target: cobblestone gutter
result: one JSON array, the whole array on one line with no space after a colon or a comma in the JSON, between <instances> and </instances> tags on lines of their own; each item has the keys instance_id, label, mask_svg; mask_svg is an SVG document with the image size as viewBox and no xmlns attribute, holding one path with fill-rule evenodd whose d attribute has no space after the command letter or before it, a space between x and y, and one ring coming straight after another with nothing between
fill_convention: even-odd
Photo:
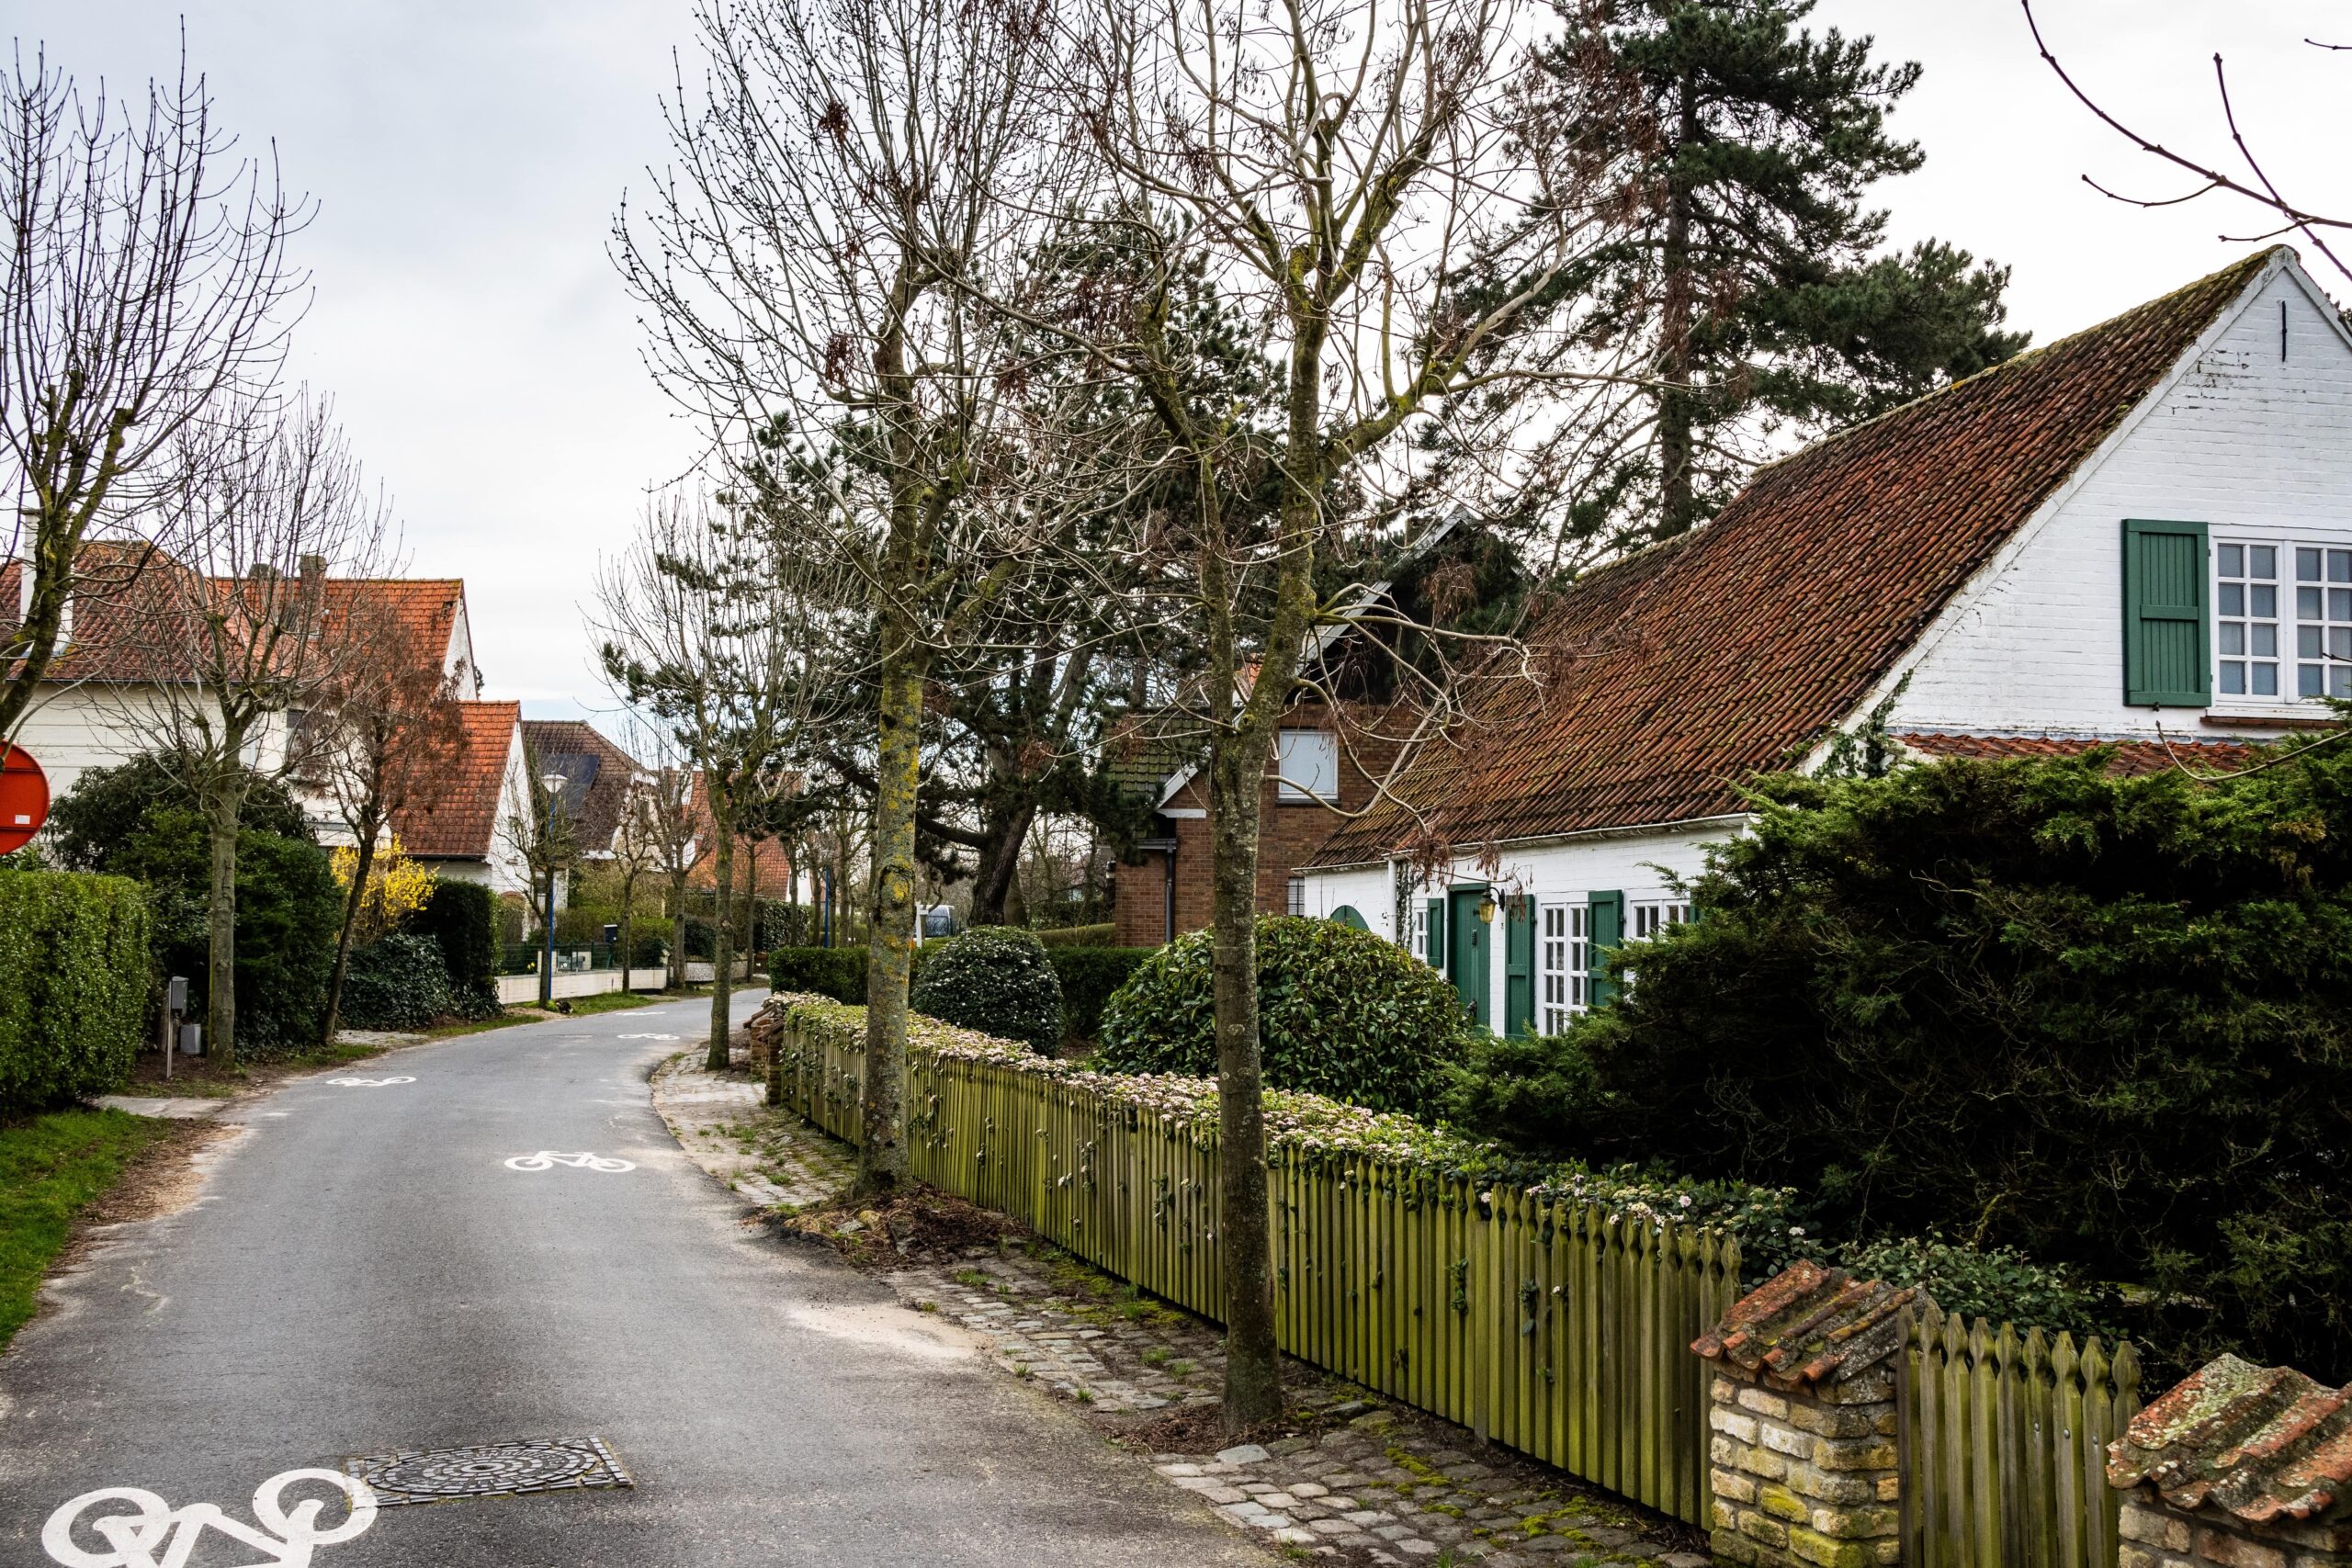
<instances>
[{"instance_id":1,"label":"cobblestone gutter","mask_svg":"<svg viewBox=\"0 0 2352 1568\"><path fill-rule=\"evenodd\" d=\"M1218 1438L1216 1412L1224 1369L1216 1326L1152 1300L1029 1237L1008 1235L996 1244L904 1258L879 1270L906 1306L948 1317L975 1332L1004 1371L1082 1406L1110 1440L1146 1457L1170 1483L1199 1494L1233 1522L1299 1557L1342 1562L1484 1564L1488 1568L1559 1564L1580 1568L1705 1568L1711 1561L1686 1529L1500 1450L1477 1449L1467 1435L1293 1361L1284 1369L1295 1412L1283 1435L1228 1447ZM847 1146L764 1102L763 1087L745 1073L708 1074L693 1056L677 1057L654 1075L655 1103L687 1153L753 1209L774 1217L831 1204L847 1187L854 1157ZM854 1241L870 1223L843 1213L834 1228Z\"/></svg>"}]
</instances>

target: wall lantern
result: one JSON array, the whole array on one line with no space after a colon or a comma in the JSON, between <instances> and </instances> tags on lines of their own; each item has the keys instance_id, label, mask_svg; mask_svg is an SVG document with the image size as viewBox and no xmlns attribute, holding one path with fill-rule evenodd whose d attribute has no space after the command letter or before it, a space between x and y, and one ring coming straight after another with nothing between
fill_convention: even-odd
<instances>
[{"instance_id":1,"label":"wall lantern","mask_svg":"<svg viewBox=\"0 0 2352 1568\"><path fill-rule=\"evenodd\" d=\"M1478 919L1483 923L1491 924L1497 913L1497 907L1490 894L1482 897L1476 912Z\"/></svg>"}]
</instances>

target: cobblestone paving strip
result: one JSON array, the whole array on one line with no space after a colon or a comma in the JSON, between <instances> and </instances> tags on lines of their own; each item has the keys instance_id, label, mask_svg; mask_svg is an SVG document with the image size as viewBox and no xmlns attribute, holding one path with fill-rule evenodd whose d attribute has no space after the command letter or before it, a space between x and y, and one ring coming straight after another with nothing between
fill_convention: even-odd
<instances>
[{"instance_id":1,"label":"cobblestone paving strip","mask_svg":"<svg viewBox=\"0 0 2352 1568\"><path fill-rule=\"evenodd\" d=\"M998 1365L1087 1407L1109 1438L1143 1454L1170 1483L1197 1493L1231 1521L1306 1559L1351 1563L1483 1564L1483 1568L1708 1568L1696 1533L1504 1450L1476 1446L1469 1435L1294 1361L1284 1367L1300 1434L1259 1443L1217 1447L1214 1414L1223 1376L1221 1337L1214 1325L1133 1290L1040 1241L1009 1239L995 1247L964 1247L958 1256L913 1258L880 1272L906 1305L951 1318L979 1334ZM757 1208L777 1215L829 1203L845 1190L854 1168L852 1150L795 1117L764 1106L763 1086L743 1073L708 1074L695 1056L679 1056L655 1073L655 1101L688 1154Z\"/></svg>"}]
</instances>

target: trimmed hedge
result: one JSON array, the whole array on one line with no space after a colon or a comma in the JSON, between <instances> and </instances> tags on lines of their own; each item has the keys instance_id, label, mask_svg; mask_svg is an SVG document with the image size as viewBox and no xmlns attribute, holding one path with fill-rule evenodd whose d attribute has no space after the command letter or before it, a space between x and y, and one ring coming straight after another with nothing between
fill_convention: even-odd
<instances>
[{"instance_id":1,"label":"trimmed hedge","mask_svg":"<svg viewBox=\"0 0 2352 1568\"><path fill-rule=\"evenodd\" d=\"M838 948L799 947L776 949L767 956L771 988L782 992L803 992L829 998L841 1002L862 1005L866 992L867 948L861 946Z\"/></svg>"},{"instance_id":2,"label":"trimmed hedge","mask_svg":"<svg viewBox=\"0 0 2352 1568\"><path fill-rule=\"evenodd\" d=\"M431 938L439 948L451 1010L466 1017L486 1016L498 1010L495 978L500 960L501 899L485 885L441 878L424 905L405 924L409 933Z\"/></svg>"},{"instance_id":3,"label":"trimmed hedge","mask_svg":"<svg viewBox=\"0 0 2352 1568\"><path fill-rule=\"evenodd\" d=\"M1331 1096L1379 1111L1418 1112L1432 1105L1445 1082L1445 1070L1462 1057L1471 1025L1452 985L1443 976L1378 936L1317 919L1262 915L1257 924L1259 1009L1264 1077L1268 1086ZM1209 931L1184 934L1148 957L1102 1009L1101 1065L1115 1072L1209 1075L1216 1069Z\"/></svg>"},{"instance_id":4,"label":"trimmed hedge","mask_svg":"<svg viewBox=\"0 0 2352 1568\"><path fill-rule=\"evenodd\" d=\"M1059 980L1043 945L1029 931L1005 927L980 927L934 948L926 946L922 970L910 987L910 1005L914 1010L945 1022L1022 1042L1041 1052L1052 1052L1063 1036L1063 995Z\"/></svg>"},{"instance_id":5,"label":"trimmed hedge","mask_svg":"<svg viewBox=\"0 0 2352 1568\"><path fill-rule=\"evenodd\" d=\"M1100 1038L1102 1010L1110 998L1158 949L1148 947L1067 946L1047 946L1046 953L1062 987L1063 1036L1065 1043L1089 1048Z\"/></svg>"},{"instance_id":6,"label":"trimmed hedge","mask_svg":"<svg viewBox=\"0 0 2352 1568\"><path fill-rule=\"evenodd\" d=\"M141 886L128 878L45 872L0 873L0 1113L14 1113L109 1091L125 1080L145 1032L152 980L149 903Z\"/></svg>"},{"instance_id":7,"label":"trimmed hedge","mask_svg":"<svg viewBox=\"0 0 2352 1568\"><path fill-rule=\"evenodd\" d=\"M1111 945L1115 939L1116 928L1114 923L1104 922L1091 925L1038 929L1030 932L1047 947L1099 947Z\"/></svg>"},{"instance_id":8,"label":"trimmed hedge","mask_svg":"<svg viewBox=\"0 0 2352 1568\"><path fill-rule=\"evenodd\" d=\"M440 945L432 936L410 931L393 931L351 954L340 1013L343 1025L356 1029L401 1031L422 1029L458 1010Z\"/></svg>"}]
</instances>

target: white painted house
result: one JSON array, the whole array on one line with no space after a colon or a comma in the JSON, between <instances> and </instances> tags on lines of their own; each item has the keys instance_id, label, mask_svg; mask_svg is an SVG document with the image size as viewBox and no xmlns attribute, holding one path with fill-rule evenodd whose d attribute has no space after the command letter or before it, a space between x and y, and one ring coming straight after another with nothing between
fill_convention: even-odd
<instances>
[{"instance_id":1,"label":"white painted house","mask_svg":"<svg viewBox=\"0 0 2352 1568\"><path fill-rule=\"evenodd\" d=\"M2352 342L2334 305L2281 246L2083 333L2040 348L1767 467L1712 524L1591 574L1537 612L1527 633L1537 677L1497 676L1467 693L1468 721L1418 743L1396 780L1397 800L1340 827L1301 868L1306 914L1361 919L1445 969L1488 1027L1555 1029L1594 999L1605 951L1688 915L1673 884L1702 870L1706 848L1742 829L1741 781L1764 771L1816 765L1839 731L1859 728L1882 704L1904 749L1922 756L2062 755L2116 741L2116 767L2146 771L2180 755L2226 761L2247 742L2327 722L2320 694L2352 695Z\"/></svg>"},{"instance_id":2,"label":"white painted house","mask_svg":"<svg viewBox=\"0 0 2352 1568\"><path fill-rule=\"evenodd\" d=\"M150 547L107 542L86 545L77 561L77 582L89 585L70 597L56 656L11 740L41 763L54 799L91 769L115 765L164 744L173 730L165 685L176 685L181 704L194 686L194 671L139 631L145 619L171 620L166 606L185 599L189 569ZM503 824L531 807L519 705L458 700L458 745L438 799L397 814L392 829L411 853L442 874L517 893L529 887L528 871ZM471 698L481 686L462 580L329 577L321 562L317 582L333 615L365 617L386 659L417 659L441 672L455 698ZM324 843L348 843L350 835L331 793L297 779L294 789ZM274 713L255 737L255 764L274 772L282 765L300 716ZM0 624L19 624L30 594L25 562L0 563Z\"/></svg>"}]
</instances>

